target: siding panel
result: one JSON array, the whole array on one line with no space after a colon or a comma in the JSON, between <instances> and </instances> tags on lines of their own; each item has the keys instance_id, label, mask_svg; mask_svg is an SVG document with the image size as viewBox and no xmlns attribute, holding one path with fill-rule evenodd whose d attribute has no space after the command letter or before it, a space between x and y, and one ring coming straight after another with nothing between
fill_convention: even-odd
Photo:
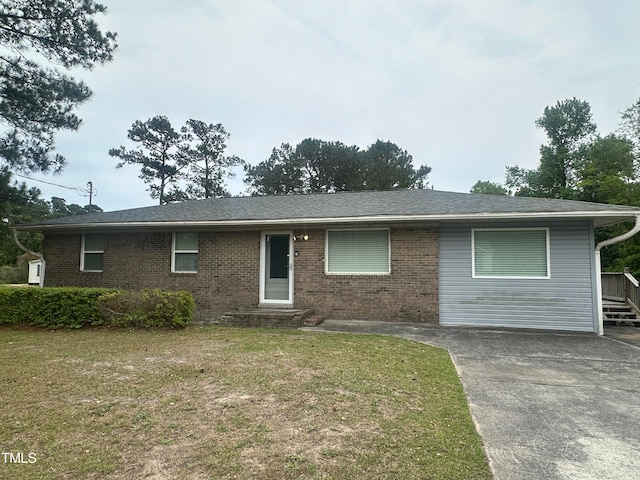
<instances>
[{"instance_id":1,"label":"siding panel","mask_svg":"<svg viewBox=\"0 0 640 480\"><path fill-rule=\"evenodd\" d=\"M498 223L469 225L451 224L441 226L439 250L440 254L439 272L440 284L440 324L445 325L464 325L551 329L594 332L595 320L593 302L592 260L594 247L591 243L590 223L585 221L550 223ZM550 279L506 279L472 278L471 228L497 227L512 228L532 226L550 227Z\"/></svg>"}]
</instances>

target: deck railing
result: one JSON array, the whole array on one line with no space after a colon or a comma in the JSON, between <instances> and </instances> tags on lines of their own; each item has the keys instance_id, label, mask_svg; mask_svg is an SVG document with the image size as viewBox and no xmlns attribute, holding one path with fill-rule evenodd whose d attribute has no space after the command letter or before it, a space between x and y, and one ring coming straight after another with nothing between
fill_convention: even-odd
<instances>
[{"instance_id":1,"label":"deck railing","mask_svg":"<svg viewBox=\"0 0 640 480\"><path fill-rule=\"evenodd\" d=\"M637 311L640 312L640 285L633 275L629 273L629 269L625 268L623 273L602 272L602 298L608 300L621 301L627 303Z\"/></svg>"}]
</instances>

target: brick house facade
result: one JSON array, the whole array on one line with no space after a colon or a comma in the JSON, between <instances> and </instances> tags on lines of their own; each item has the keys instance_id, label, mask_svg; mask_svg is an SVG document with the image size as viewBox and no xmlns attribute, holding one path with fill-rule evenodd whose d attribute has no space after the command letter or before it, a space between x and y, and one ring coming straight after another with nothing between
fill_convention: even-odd
<instances>
[{"instance_id":1,"label":"brick house facade","mask_svg":"<svg viewBox=\"0 0 640 480\"><path fill-rule=\"evenodd\" d=\"M197 273L171 273L172 232L110 232L105 235L104 266L101 272L80 271L82 234L48 234L45 238L43 253L47 261L46 286L112 287L129 289L152 288L189 291L194 295L199 319L214 319L231 310L259 306L260 251L260 231L198 231L199 244ZM387 275L326 275L324 265L326 228L305 229L309 240L295 242L293 307L309 308L335 319L368 319L438 323L438 249L437 228L427 227L389 227L391 272Z\"/></svg>"},{"instance_id":2,"label":"brick house facade","mask_svg":"<svg viewBox=\"0 0 640 480\"><path fill-rule=\"evenodd\" d=\"M227 311L241 317L249 307L278 310L312 309L319 315L335 319L358 319L419 322L432 324L590 331L602 334L602 287L600 283L600 249L613 241L595 243L595 229L635 219L637 225L629 234L613 239L614 244L640 231L640 208L551 199L401 189L397 190L204 199L156 206L53 219L21 225L15 230L44 233L44 286L80 286L185 290L194 294L199 320L223 320Z\"/></svg>"}]
</instances>

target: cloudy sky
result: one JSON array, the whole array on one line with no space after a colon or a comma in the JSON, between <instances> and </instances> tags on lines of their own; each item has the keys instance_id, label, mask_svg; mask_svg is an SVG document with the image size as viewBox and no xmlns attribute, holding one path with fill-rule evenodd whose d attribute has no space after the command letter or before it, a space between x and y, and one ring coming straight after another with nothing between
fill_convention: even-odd
<instances>
[{"instance_id":1,"label":"cloudy sky","mask_svg":"<svg viewBox=\"0 0 640 480\"><path fill-rule=\"evenodd\" d=\"M503 181L505 165L534 168L544 136L533 124L547 106L572 96L589 102L601 135L616 130L621 112L640 97L640 2L633 0L346 0L101 0L109 12L99 20L104 29L117 32L119 46L114 62L90 71L73 72L93 89L94 97L77 111L84 121L79 131L59 134L57 148L69 161L61 175L34 177L69 187L84 187L91 180L98 191L93 201L107 211L155 204L134 165L116 169L117 160L107 155L110 147L133 146L125 137L132 122L164 114L177 129L189 118L222 124L231 135L227 151L254 165L268 158L272 149L286 142L296 144L308 136L365 148L378 139L393 141L412 155L416 166L431 165L430 183L435 189L467 192L477 180ZM82 205L89 202L75 191L29 181L42 190L44 199L56 195ZM241 174L228 185L234 195L246 193Z\"/></svg>"}]
</instances>

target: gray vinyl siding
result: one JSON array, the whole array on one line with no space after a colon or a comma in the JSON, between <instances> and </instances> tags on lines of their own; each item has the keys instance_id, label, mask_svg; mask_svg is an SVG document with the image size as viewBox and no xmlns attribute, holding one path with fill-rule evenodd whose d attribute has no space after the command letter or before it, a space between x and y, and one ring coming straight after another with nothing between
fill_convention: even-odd
<instances>
[{"instance_id":1,"label":"gray vinyl siding","mask_svg":"<svg viewBox=\"0 0 640 480\"><path fill-rule=\"evenodd\" d=\"M581 221L513 223L442 224L440 228L439 261L439 280L440 324L445 325L463 325L550 329L594 332L597 318L594 307L593 255L594 249L591 221ZM550 279L512 279L472 278L471 228L493 228L497 227L509 228L530 227L549 227Z\"/></svg>"}]
</instances>

